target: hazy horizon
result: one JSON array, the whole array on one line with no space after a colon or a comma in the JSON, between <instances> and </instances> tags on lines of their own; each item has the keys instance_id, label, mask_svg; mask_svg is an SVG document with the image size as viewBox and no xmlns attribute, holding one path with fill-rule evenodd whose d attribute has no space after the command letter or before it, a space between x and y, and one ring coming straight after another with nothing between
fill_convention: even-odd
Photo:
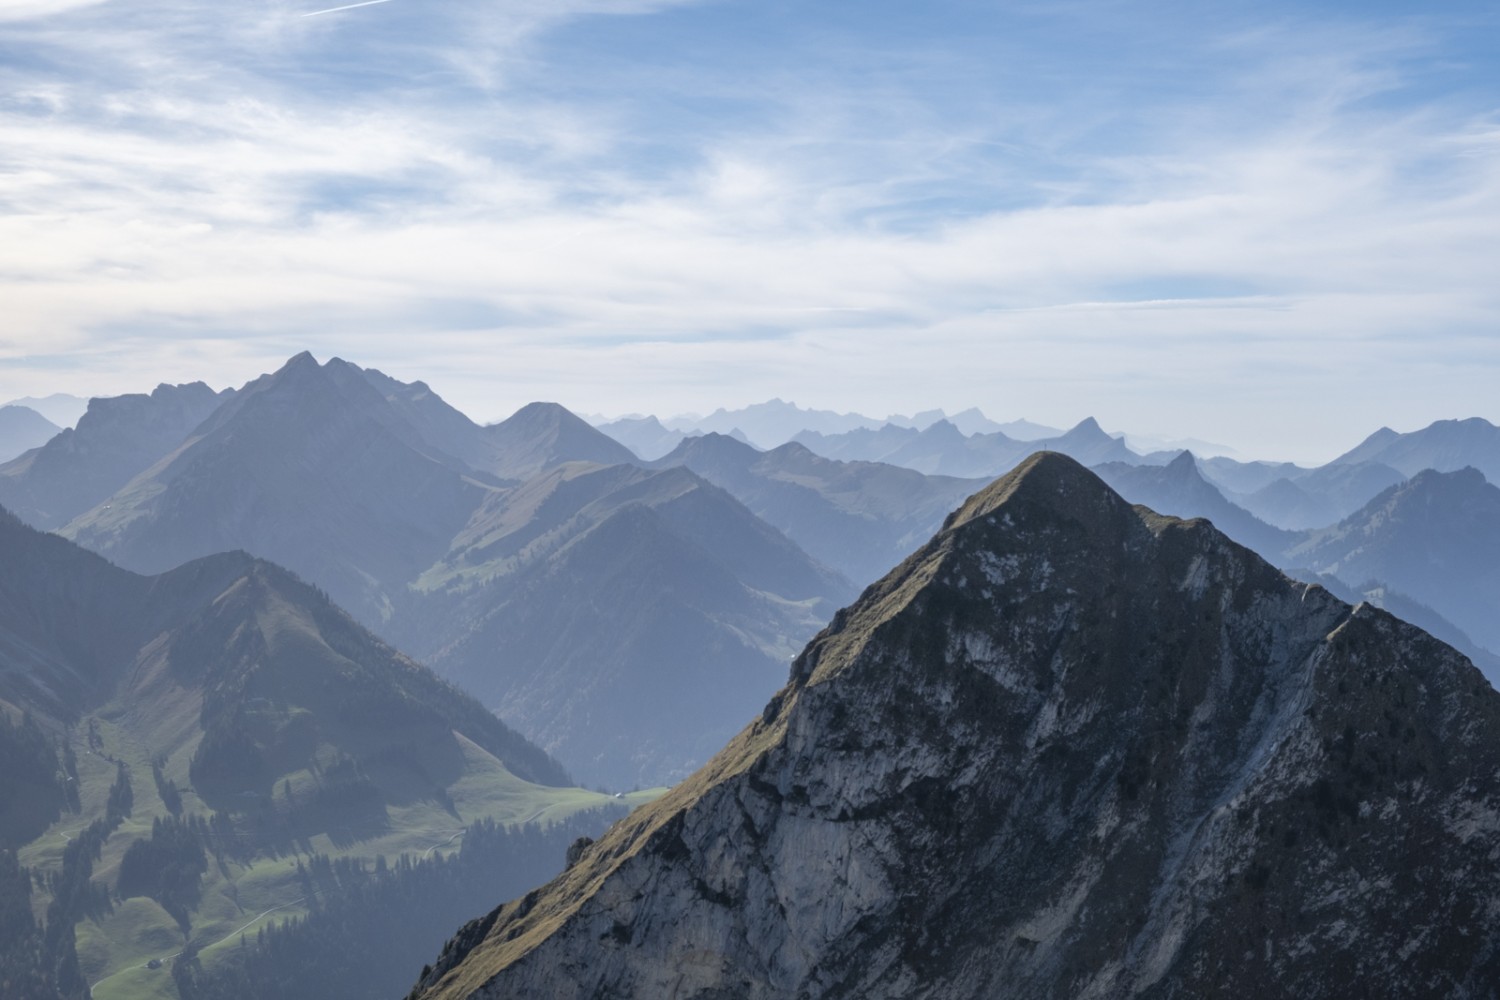
<instances>
[{"instance_id":1,"label":"hazy horizon","mask_svg":"<svg viewBox=\"0 0 1500 1000\"><path fill-rule=\"evenodd\" d=\"M881 416L942 407L1066 427L1091 414L1107 429L1222 442L1245 457L1324 461L1384 425L1407 431L1443 418L1497 418L1494 255L1500 224L1499 12L1469 1L1414 13L1391 4L1132 5L816 4L735 0L562 0L494 5L396 0L347 8L291 0L231 9L188 1L4 0L0 284L9 324L0 339L0 397L140 392L161 381L239 385L305 348L431 385L463 411L489 422L536 398L592 413L706 411L780 397L808 406Z\"/></svg>"}]
</instances>

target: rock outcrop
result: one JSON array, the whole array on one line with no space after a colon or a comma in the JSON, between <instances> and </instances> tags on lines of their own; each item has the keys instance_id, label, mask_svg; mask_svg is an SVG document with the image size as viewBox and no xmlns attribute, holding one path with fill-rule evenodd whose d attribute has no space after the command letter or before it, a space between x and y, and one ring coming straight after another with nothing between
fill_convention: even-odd
<instances>
[{"instance_id":1,"label":"rock outcrop","mask_svg":"<svg viewBox=\"0 0 1500 1000\"><path fill-rule=\"evenodd\" d=\"M1130 506L1070 458L1036 455L968 501L932 540L845 610L795 661L792 679L758 718L692 779L615 826L554 882L466 927L412 994L423 998L602 997L714 998L1348 996L1491 996L1500 967L1500 697L1460 654L1372 606L1349 607L1322 589L1291 580L1202 521L1180 521Z\"/></svg>"}]
</instances>

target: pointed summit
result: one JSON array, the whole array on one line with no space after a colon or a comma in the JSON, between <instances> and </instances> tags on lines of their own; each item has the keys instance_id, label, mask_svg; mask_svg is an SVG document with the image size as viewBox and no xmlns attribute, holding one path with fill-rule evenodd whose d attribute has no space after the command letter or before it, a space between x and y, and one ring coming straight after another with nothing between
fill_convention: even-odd
<instances>
[{"instance_id":1,"label":"pointed summit","mask_svg":"<svg viewBox=\"0 0 1500 1000\"><path fill-rule=\"evenodd\" d=\"M1250 996L1418 995L1443 981L1454 995L1481 996L1500 973L1500 926L1473 919L1500 890L1500 828L1479 818L1500 809L1500 697L1461 656L1407 624L1289 579L1203 522L1182 522L1128 506L1073 460L1043 453L973 497L937 536L845 610L797 659L792 681L734 741L692 778L616 825L555 882L467 927L413 994L424 999L629 996L967 999L1001 996L1205 996L1231 985Z\"/></svg>"},{"instance_id":2,"label":"pointed summit","mask_svg":"<svg viewBox=\"0 0 1500 1000\"><path fill-rule=\"evenodd\" d=\"M1190 450L1182 449L1164 468L1179 475L1185 475L1190 473L1195 476L1201 476L1198 470L1196 458Z\"/></svg>"},{"instance_id":3,"label":"pointed summit","mask_svg":"<svg viewBox=\"0 0 1500 1000\"><path fill-rule=\"evenodd\" d=\"M1087 417L1065 433L1055 438L1036 441L1033 446L1064 452L1090 466L1110 461L1139 462L1139 457L1126 446L1123 441L1106 433L1093 417Z\"/></svg>"},{"instance_id":4,"label":"pointed summit","mask_svg":"<svg viewBox=\"0 0 1500 1000\"><path fill-rule=\"evenodd\" d=\"M628 448L596 429L556 402L534 402L524 406L504 422L484 428L492 450L490 470L504 477L525 479L549 468L571 461L586 461L606 465L635 462L636 458Z\"/></svg>"},{"instance_id":5,"label":"pointed summit","mask_svg":"<svg viewBox=\"0 0 1500 1000\"><path fill-rule=\"evenodd\" d=\"M755 461L762 453L752 445L730 435L715 432L684 438L668 455L652 464L655 468L684 465L697 470L701 467L744 467Z\"/></svg>"},{"instance_id":6,"label":"pointed summit","mask_svg":"<svg viewBox=\"0 0 1500 1000\"><path fill-rule=\"evenodd\" d=\"M1068 455L1052 451L1041 451L1033 454L1013 469L974 495L952 514L944 525L945 531L996 513L1003 507L1014 513L1035 513L1050 519L1097 511L1118 510L1128 511L1129 506L1096 475Z\"/></svg>"}]
</instances>

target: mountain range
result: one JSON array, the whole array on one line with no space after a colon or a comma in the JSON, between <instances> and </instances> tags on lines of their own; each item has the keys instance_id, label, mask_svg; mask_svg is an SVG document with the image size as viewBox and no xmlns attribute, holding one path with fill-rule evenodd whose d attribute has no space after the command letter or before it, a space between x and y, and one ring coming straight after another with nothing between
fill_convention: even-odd
<instances>
[{"instance_id":1,"label":"mountain range","mask_svg":"<svg viewBox=\"0 0 1500 1000\"><path fill-rule=\"evenodd\" d=\"M717 433L735 437L760 449L770 449L793 440L799 433L810 432L825 435L838 435L857 430L877 430L885 425L921 431L943 420L953 424L963 435L1000 432L1016 440L1034 440L1058 436L1062 431L1022 419L1001 423L989 419L977 408L970 408L950 415L940 408L911 415L892 414L882 420L858 414L804 408L778 398L732 410L721 408L707 416L685 415L660 419L654 416L634 416L612 419L597 417L591 420L598 429L631 448L639 457L651 461L666 454L686 437Z\"/></svg>"},{"instance_id":2,"label":"mountain range","mask_svg":"<svg viewBox=\"0 0 1500 1000\"><path fill-rule=\"evenodd\" d=\"M734 731L747 705L758 703L781 683L790 657L854 591L848 581L811 559L735 500L687 471L651 473L634 465L629 451L556 404L532 403L502 423L481 428L420 383L406 384L335 358L322 365L305 353L237 390L216 393L201 384L159 387L153 394L94 401L79 425L0 469L0 499L35 526L51 528L135 572L154 574L214 553L240 549L282 565L319 586L361 622L480 694L489 706L559 754L580 782L617 788L650 787L687 775ZM648 560L670 591L635 586L634 559ZM634 641L620 641L614 627L632 622Z\"/></svg>"},{"instance_id":3,"label":"mountain range","mask_svg":"<svg viewBox=\"0 0 1500 1000\"><path fill-rule=\"evenodd\" d=\"M817 455L798 443L788 443L765 453L725 435L711 433L684 440L668 455L653 463L657 468L684 467L728 491L815 558L860 584L875 580L929 536L949 510L986 481L924 475L913 470L883 463L834 461Z\"/></svg>"},{"instance_id":4,"label":"mountain range","mask_svg":"<svg viewBox=\"0 0 1500 1000\"><path fill-rule=\"evenodd\" d=\"M547 886L463 928L413 991L412 998L655 996L765 998L1065 996L1487 996L1500 978L1500 929L1484 916L1500 884L1500 696L1459 653L1370 605L1348 606L1317 586L1292 580L1203 521L1181 521L1131 506L1068 457L1039 454L967 501L932 539L837 617L798 657L789 685L695 777L573 853L570 868Z\"/></svg>"},{"instance_id":5,"label":"mountain range","mask_svg":"<svg viewBox=\"0 0 1500 1000\"><path fill-rule=\"evenodd\" d=\"M1089 419L1066 432L935 411L876 422L773 402L687 423L634 417L602 432L556 403L534 402L490 427L473 423L424 384L305 354L235 390L195 383L91 402L77 422L0 466L0 570L0 977L9 996L157 996L193 1000L394 996L458 922L570 865L555 884L464 929L417 987L440 995L983 996L1008 988L1026 995L1200 995L1227 981L1274 995L1295 981L1315 996L1434 981L1445 995L1482 995L1496 952L1462 920L1494 886L1493 767L1493 692L1461 655L1500 679L1500 491L1490 483L1500 432L1483 420L1447 421L1407 435L1384 430L1322 468L1136 450ZM613 790L681 783L591 846L609 817L660 792L613 796L571 787L572 780ZM1310 941L1334 973L1319 975L1297 951ZM236 947L234 927L265 929Z\"/></svg>"}]
</instances>

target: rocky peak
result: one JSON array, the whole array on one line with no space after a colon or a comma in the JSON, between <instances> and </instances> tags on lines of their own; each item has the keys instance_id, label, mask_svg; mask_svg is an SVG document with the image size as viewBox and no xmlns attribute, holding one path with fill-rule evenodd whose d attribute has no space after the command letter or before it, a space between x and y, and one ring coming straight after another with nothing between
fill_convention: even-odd
<instances>
[{"instance_id":1,"label":"rocky peak","mask_svg":"<svg viewBox=\"0 0 1500 1000\"><path fill-rule=\"evenodd\" d=\"M757 720L687 783L614 828L553 884L493 914L418 987L429 997L589 996L776 997L1200 996L1232 986L1247 995L1335 996L1424 993L1480 997L1500 973L1500 932L1489 914L1500 897L1500 698L1461 655L1385 613L1291 580L1202 521L1181 521L1131 507L1070 458L1040 453L968 500L927 544L840 614L797 660L792 679Z\"/></svg>"},{"instance_id":2,"label":"rocky peak","mask_svg":"<svg viewBox=\"0 0 1500 1000\"><path fill-rule=\"evenodd\" d=\"M1201 478L1201 474L1198 470L1196 458L1190 450L1184 449L1175 456L1171 461L1166 464L1165 469L1185 477Z\"/></svg>"}]
</instances>

